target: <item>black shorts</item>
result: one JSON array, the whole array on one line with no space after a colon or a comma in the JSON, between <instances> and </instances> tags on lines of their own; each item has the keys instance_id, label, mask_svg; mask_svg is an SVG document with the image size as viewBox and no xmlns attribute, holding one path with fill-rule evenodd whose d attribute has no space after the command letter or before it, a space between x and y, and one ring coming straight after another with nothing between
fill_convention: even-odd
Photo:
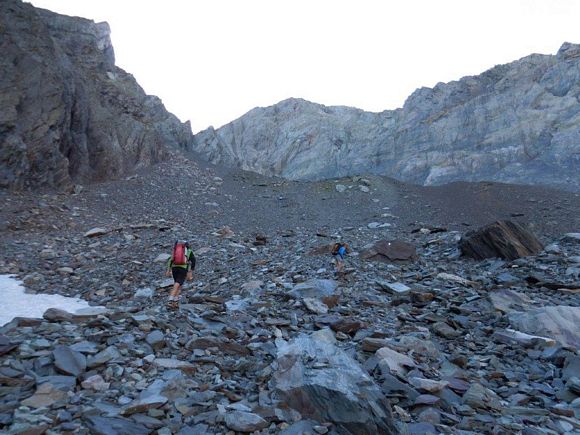
<instances>
[{"instance_id":1,"label":"black shorts","mask_svg":"<svg viewBox=\"0 0 580 435\"><path fill-rule=\"evenodd\" d=\"M187 270L186 268L178 267L172 267L172 274L174 281L181 285L183 285L185 281L187 274Z\"/></svg>"}]
</instances>

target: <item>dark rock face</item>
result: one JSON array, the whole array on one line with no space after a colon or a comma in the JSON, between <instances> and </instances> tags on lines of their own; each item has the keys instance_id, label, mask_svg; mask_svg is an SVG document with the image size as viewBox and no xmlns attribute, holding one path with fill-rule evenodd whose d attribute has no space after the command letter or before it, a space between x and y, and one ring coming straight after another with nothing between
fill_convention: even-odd
<instances>
[{"instance_id":1,"label":"dark rock face","mask_svg":"<svg viewBox=\"0 0 580 435\"><path fill-rule=\"evenodd\" d=\"M188 147L192 139L190 127L166 111L158 97L147 96L132 76L115 65L108 23L96 23L85 19L60 15L14 0L5 0L0 3L0 89L0 187L21 189L43 186L66 188L73 184L104 180L122 176L134 169L152 164L167 158L171 147Z\"/></svg>"},{"instance_id":2,"label":"dark rock face","mask_svg":"<svg viewBox=\"0 0 580 435\"><path fill-rule=\"evenodd\" d=\"M460 240L459 245L463 255L477 260L481 260L487 258L501 258L509 260L513 260L518 258L538 254L543 248L542 244L530 230L520 224L509 221L498 221L473 232L468 233Z\"/></svg>"},{"instance_id":3,"label":"dark rock face","mask_svg":"<svg viewBox=\"0 0 580 435\"><path fill-rule=\"evenodd\" d=\"M546 185L574 190L580 190L578 147L580 140L580 45L565 43L556 55L531 55L506 65L499 65L477 76L469 76L453 82L416 90L400 109L373 113L347 107L328 107L298 99L289 99L270 107L254 109L238 119L217 130L210 128L196 135L194 148L211 160L264 174L304 180L322 179L369 173L384 175L419 184L435 185L458 181L492 180L509 183Z\"/></svg>"},{"instance_id":4,"label":"dark rock face","mask_svg":"<svg viewBox=\"0 0 580 435\"><path fill-rule=\"evenodd\" d=\"M331 335L329 340L320 331L312 336L300 336L278 351L278 370L274 375L276 391L290 407L307 417L330 421L336 424L340 433L351 434L398 434L394 424L390 406L381 393L378 387L356 362L333 344L334 337ZM305 364L304 360L311 362Z\"/></svg>"}]
</instances>

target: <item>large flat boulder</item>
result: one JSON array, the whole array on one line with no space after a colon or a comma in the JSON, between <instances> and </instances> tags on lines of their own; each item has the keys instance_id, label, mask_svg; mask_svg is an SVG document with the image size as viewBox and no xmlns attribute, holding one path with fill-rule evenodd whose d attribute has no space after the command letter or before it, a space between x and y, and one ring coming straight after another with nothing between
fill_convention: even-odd
<instances>
[{"instance_id":1,"label":"large flat boulder","mask_svg":"<svg viewBox=\"0 0 580 435\"><path fill-rule=\"evenodd\" d=\"M275 396L301 414L303 418L309 418L322 422L331 422L336 425L339 433L374 434L391 434L398 433L394 425L390 406L379 388L358 363L321 334L316 333L311 335L302 335L290 342L279 347L273 380Z\"/></svg>"},{"instance_id":2,"label":"large flat boulder","mask_svg":"<svg viewBox=\"0 0 580 435\"><path fill-rule=\"evenodd\" d=\"M416 247L410 243L399 240L395 240L391 241L387 240L380 240L372 244L364 247L360 254L361 259L388 263L397 262L407 262L417 260Z\"/></svg>"},{"instance_id":3,"label":"large flat boulder","mask_svg":"<svg viewBox=\"0 0 580 435\"><path fill-rule=\"evenodd\" d=\"M513 328L519 331L538 336L552 338L567 346L575 348L580 348L580 307L570 306L548 306L526 312L513 312L508 315Z\"/></svg>"},{"instance_id":4,"label":"large flat boulder","mask_svg":"<svg viewBox=\"0 0 580 435\"><path fill-rule=\"evenodd\" d=\"M469 232L462 237L459 243L459 247L463 255L478 260L482 260L488 258L500 258L508 260L514 260L518 258L537 254L543 250L542 244L527 226L510 221L497 221L493 223L474 231Z\"/></svg>"}]
</instances>

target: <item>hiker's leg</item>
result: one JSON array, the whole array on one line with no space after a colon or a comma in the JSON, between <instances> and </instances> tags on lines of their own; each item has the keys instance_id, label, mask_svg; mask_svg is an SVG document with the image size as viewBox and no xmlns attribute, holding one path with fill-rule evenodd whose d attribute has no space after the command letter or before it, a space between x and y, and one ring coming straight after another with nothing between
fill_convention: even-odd
<instances>
[{"instance_id":1,"label":"hiker's leg","mask_svg":"<svg viewBox=\"0 0 580 435\"><path fill-rule=\"evenodd\" d=\"M180 294L181 288L181 284L177 282L175 282L173 288L170 294L170 299L172 299L177 300Z\"/></svg>"}]
</instances>

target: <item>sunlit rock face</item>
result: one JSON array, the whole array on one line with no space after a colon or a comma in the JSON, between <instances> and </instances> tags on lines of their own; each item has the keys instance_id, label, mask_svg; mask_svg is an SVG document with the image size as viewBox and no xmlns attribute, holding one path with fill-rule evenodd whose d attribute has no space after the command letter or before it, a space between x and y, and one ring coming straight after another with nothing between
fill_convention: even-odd
<instances>
[{"instance_id":1,"label":"sunlit rock face","mask_svg":"<svg viewBox=\"0 0 580 435\"><path fill-rule=\"evenodd\" d=\"M173 147L188 148L192 139L191 128L166 111L159 98L147 95L130 74L115 66L108 24L53 13L16 0L3 0L0 4L0 181L0 187L23 188L46 186L63 188L70 187L73 183L99 181L122 176L133 169L149 165L167 158L169 149Z\"/></svg>"},{"instance_id":2,"label":"sunlit rock face","mask_svg":"<svg viewBox=\"0 0 580 435\"><path fill-rule=\"evenodd\" d=\"M513 183L540 184L574 190L580 190L580 93L580 45L564 43L556 55L531 55L509 64L497 66L477 76L465 77L457 81L416 90L400 109L374 113L347 107L328 107L298 99L289 99L270 107L254 109L238 119L218 129L210 128L194 136L194 148L212 161L235 166L265 174L307 180L371 173L391 176L401 180L427 185L441 184L461 180L469 181L490 180Z\"/></svg>"}]
</instances>

